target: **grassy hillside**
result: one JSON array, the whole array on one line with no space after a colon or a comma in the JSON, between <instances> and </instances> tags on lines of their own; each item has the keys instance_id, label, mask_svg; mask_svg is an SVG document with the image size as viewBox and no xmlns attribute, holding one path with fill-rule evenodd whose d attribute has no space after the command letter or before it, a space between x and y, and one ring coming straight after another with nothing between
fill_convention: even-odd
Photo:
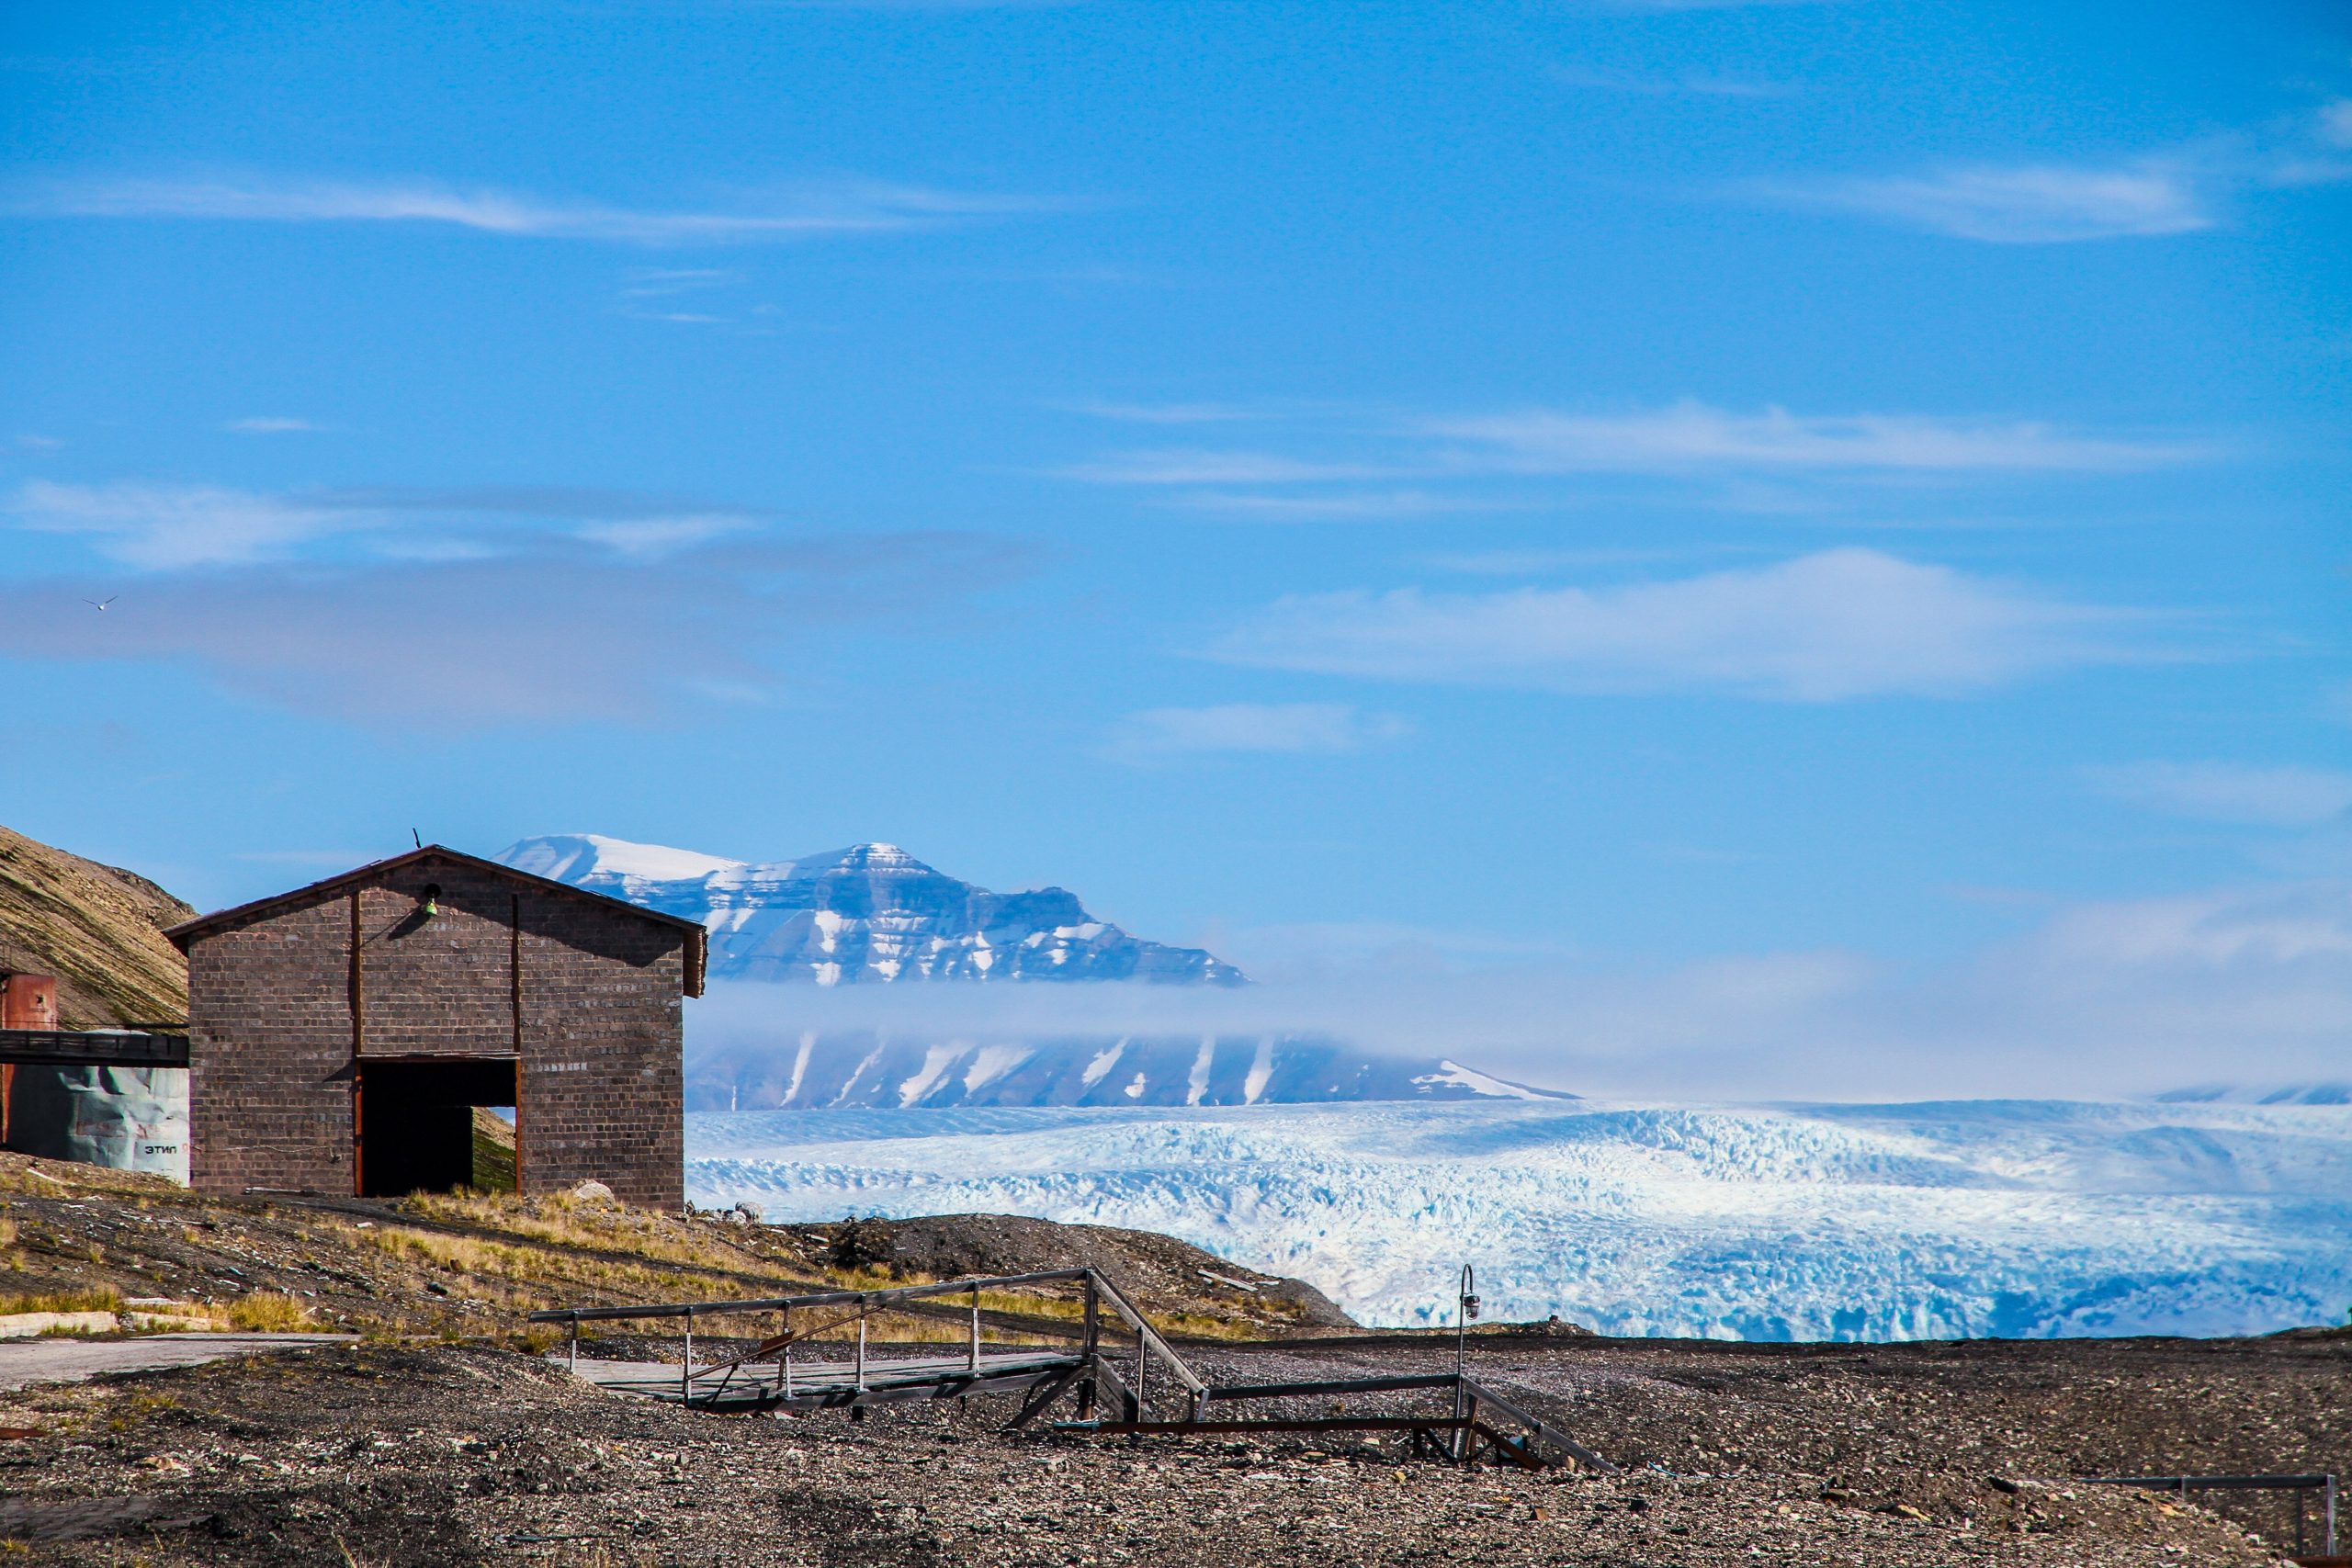
<instances>
[{"instance_id":1,"label":"grassy hillside","mask_svg":"<svg viewBox=\"0 0 2352 1568\"><path fill-rule=\"evenodd\" d=\"M247 1323L276 1311L285 1321L391 1337L517 1339L528 1311L547 1307L752 1297L1092 1265L1120 1284L1168 1331L1223 1337L1348 1330L1347 1319L1303 1283L1245 1271L1164 1236L989 1216L771 1227L735 1214L673 1214L563 1195L418 1195L397 1201L201 1196L160 1177L0 1153L0 1314L141 1304L156 1312ZM1077 1303L1032 1296L983 1303L1005 1329L1068 1327ZM960 1337L959 1303L889 1318L883 1330L907 1338Z\"/></svg>"},{"instance_id":2,"label":"grassy hillside","mask_svg":"<svg viewBox=\"0 0 2352 1568\"><path fill-rule=\"evenodd\" d=\"M187 1008L186 964L181 955L161 934L163 928L192 917L197 911L143 877L60 851L0 826L0 972L54 974L59 979L60 1018L66 1027L84 1028L122 1023L184 1021Z\"/></svg>"}]
</instances>

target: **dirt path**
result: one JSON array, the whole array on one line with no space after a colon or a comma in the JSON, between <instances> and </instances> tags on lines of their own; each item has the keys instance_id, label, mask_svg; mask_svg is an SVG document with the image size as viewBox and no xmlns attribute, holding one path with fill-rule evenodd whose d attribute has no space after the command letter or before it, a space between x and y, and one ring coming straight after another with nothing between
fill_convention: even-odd
<instances>
[{"instance_id":1,"label":"dirt path","mask_svg":"<svg viewBox=\"0 0 2352 1568\"><path fill-rule=\"evenodd\" d=\"M104 1375L188 1367L235 1356L288 1352L354 1342L356 1336L334 1334L190 1333L112 1340L58 1337L0 1341L0 1390L22 1389L37 1383L78 1382Z\"/></svg>"}]
</instances>

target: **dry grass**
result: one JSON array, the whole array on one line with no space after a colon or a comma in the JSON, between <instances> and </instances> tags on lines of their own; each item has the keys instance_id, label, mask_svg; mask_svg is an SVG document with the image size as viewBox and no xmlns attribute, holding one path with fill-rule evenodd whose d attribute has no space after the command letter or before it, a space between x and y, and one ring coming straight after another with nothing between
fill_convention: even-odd
<instances>
[{"instance_id":1,"label":"dry grass","mask_svg":"<svg viewBox=\"0 0 2352 1568\"><path fill-rule=\"evenodd\" d=\"M0 1315L34 1313L114 1312L120 1310L123 1302L120 1292L108 1285L59 1292L0 1295Z\"/></svg>"},{"instance_id":2,"label":"dry grass","mask_svg":"<svg viewBox=\"0 0 2352 1568\"><path fill-rule=\"evenodd\" d=\"M309 1311L298 1299L281 1292L254 1291L227 1303L221 1312L232 1328L251 1332L292 1332L316 1326Z\"/></svg>"}]
</instances>

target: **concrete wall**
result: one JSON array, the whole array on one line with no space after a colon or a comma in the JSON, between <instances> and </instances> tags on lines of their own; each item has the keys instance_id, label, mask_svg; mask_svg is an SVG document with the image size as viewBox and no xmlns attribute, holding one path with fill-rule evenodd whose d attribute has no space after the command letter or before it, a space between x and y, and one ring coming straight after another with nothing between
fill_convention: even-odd
<instances>
[{"instance_id":1,"label":"concrete wall","mask_svg":"<svg viewBox=\"0 0 2352 1568\"><path fill-rule=\"evenodd\" d=\"M278 901L190 942L190 1133L192 1184L201 1190L237 1192L249 1186L354 1191L354 1066L372 1056L519 1055L522 1067L517 1120L523 1191L554 1191L594 1177L628 1201L673 1208L683 1204L682 1000L687 933L605 900L529 885L458 862L430 858L390 868L368 882ZM398 1137L398 1127L368 1126L368 1137ZM427 886L437 886L437 913L424 913Z\"/></svg>"}]
</instances>

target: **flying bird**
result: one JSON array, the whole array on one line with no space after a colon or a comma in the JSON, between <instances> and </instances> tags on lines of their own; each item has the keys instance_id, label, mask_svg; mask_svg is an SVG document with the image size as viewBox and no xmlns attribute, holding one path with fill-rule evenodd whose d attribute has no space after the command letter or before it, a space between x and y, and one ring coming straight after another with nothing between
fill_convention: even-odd
<instances>
[{"instance_id":1,"label":"flying bird","mask_svg":"<svg viewBox=\"0 0 2352 1568\"><path fill-rule=\"evenodd\" d=\"M107 601L102 602L95 601L90 601L85 598L81 602L90 604L95 608L102 612L106 610L119 595L109 596Z\"/></svg>"}]
</instances>

